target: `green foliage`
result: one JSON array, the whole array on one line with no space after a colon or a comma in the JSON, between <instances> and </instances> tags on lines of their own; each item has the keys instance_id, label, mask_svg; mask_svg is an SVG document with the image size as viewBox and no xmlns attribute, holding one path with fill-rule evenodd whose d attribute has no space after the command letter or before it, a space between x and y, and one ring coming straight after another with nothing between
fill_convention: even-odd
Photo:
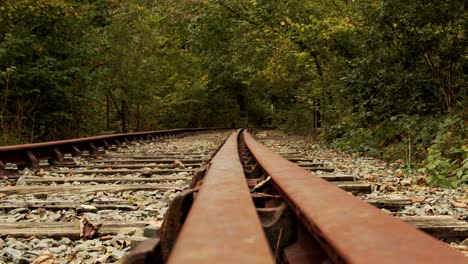
<instances>
[{"instance_id":1,"label":"green foliage","mask_svg":"<svg viewBox=\"0 0 468 264\"><path fill-rule=\"evenodd\" d=\"M441 152L431 152L428 156L426 162L428 163L423 171L429 174L427 180L430 185L440 186L448 188L451 187L458 187L459 179L453 175L453 171L457 169L455 162L449 160L449 159L442 157Z\"/></svg>"},{"instance_id":2,"label":"green foliage","mask_svg":"<svg viewBox=\"0 0 468 264\"><path fill-rule=\"evenodd\" d=\"M452 187L466 181L461 178L464 173L461 155L461 146L466 145L466 109L467 95L466 84L467 60L466 56L467 42L465 31L467 24L467 13L466 4L462 1L394 1L366 2L351 4L347 17L356 30L352 31L339 30L334 36L335 46L330 50L343 59L346 67L340 66L339 76L340 82L334 82L326 104L323 109L325 126L323 137L341 147L382 157L388 159L405 159L407 163L423 161L431 184L447 187ZM427 153L426 148L434 149L432 153ZM348 103L342 100L348 98ZM453 120L453 124L446 120Z\"/></svg>"},{"instance_id":3,"label":"green foliage","mask_svg":"<svg viewBox=\"0 0 468 264\"><path fill-rule=\"evenodd\" d=\"M69 1L40 1L22 0L20 1L1 1L0 6L0 23L2 27L0 31L0 70L2 77L0 81L1 90L0 123L2 143L10 144L14 142L31 141L39 139L54 139L80 135L74 132L85 120L81 119L86 110L83 106L87 99L87 91L83 86L87 69L82 65L88 56L87 46L79 40L86 37L87 16L88 4L75 4Z\"/></svg>"},{"instance_id":4,"label":"green foliage","mask_svg":"<svg viewBox=\"0 0 468 264\"><path fill-rule=\"evenodd\" d=\"M456 187L459 185L468 183L468 150L467 146L468 142L468 133L465 122L460 118L456 116L449 116L440 124L437 134L431 145L428 149L428 154L426 160L424 161L425 167L421 170L429 175L428 180L428 184L446 187Z\"/></svg>"},{"instance_id":5,"label":"green foliage","mask_svg":"<svg viewBox=\"0 0 468 264\"><path fill-rule=\"evenodd\" d=\"M292 132L306 134L321 128L321 137L339 147L388 159L405 159L409 167L419 163L429 175L430 185L453 186L466 183L466 132L468 91L466 87L468 67L466 30L468 26L466 1L391 0L367 1L300 1L234 0L198 1L164 0L158 2L146 0L98 0L94 1L40 0L7 0L0 3L0 136L3 144L52 139L92 134L99 130L131 131L190 126L275 127Z\"/></svg>"}]
</instances>

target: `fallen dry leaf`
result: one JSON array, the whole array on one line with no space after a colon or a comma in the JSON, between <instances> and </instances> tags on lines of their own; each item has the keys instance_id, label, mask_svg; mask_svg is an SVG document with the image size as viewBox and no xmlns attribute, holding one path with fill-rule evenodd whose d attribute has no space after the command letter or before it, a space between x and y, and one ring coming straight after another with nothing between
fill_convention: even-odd
<instances>
[{"instance_id":1,"label":"fallen dry leaf","mask_svg":"<svg viewBox=\"0 0 468 264\"><path fill-rule=\"evenodd\" d=\"M452 206L459 208L468 208L468 201L460 200L462 201L456 201L452 200L451 202Z\"/></svg>"},{"instance_id":2,"label":"fallen dry leaf","mask_svg":"<svg viewBox=\"0 0 468 264\"><path fill-rule=\"evenodd\" d=\"M401 169L397 169L394 173L394 176L398 178L402 178L404 175L403 171Z\"/></svg>"},{"instance_id":3,"label":"fallen dry leaf","mask_svg":"<svg viewBox=\"0 0 468 264\"><path fill-rule=\"evenodd\" d=\"M425 196L414 196L410 198L412 199L410 200L414 203L418 203L417 202L419 203L424 201L425 200Z\"/></svg>"},{"instance_id":4,"label":"fallen dry leaf","mask_svg":"<svg viewBox=\"0 0 468 264\"><path fill-rule=\"evenodd\" d=\"M380 186L379 189L381 191L396 191L397 189L396 187L391 184L384 184Z\"/></svg>"},{"instance_id":5,"label":"fallen dry leaf","mask_svg":"<svg viewBox=\"0 0 468 264\"><path fill-rule=\"evenodd\" d=\"M177 168L184 169L186 168L184 164L179 160L175 159L177 160L174 160L173 166Z\"/></svg>"},{"instance_id":6,"label":"fallen dry leaf","mask_svg":"<svg viewBox=\"0 0 468 264\"><path fill-rule=\"evenodd\" d=\"M80 221L80 237L85 239L92 238L100 228L101 228L102 224L96 224L90 221L87 214L84 214L81 220Z\"/></svg>"},{"instance_id":7,"label":"fallen dry leaf","mask_svg":"<svg viewBox=\"0 0 468 264\"><path fill-rule=\"evenodd\" d=\"M264 197L276 198L280 198L283 196L279 195L273 195L264 193L254 192L253 193L253 194Z\"/></svg>"},{"instance_id":8,"label":"fallen dry leaf","mask_svg":"<svg viewBox=\"0 0 468 264\"><path fill-rule=\"evenodd\" d=\"M31 264L58 264L59 262L55 260L54 255L50 252L48 251L44 251L42 254L35 259L33 261Z\"/></svg>"},{"instance_id":9,"label":"fallen dry leaf","mask_svg":"<svg viewBox=\"0 0 468 264\"><path fill-rule=\"evenodd\" d=\"M366 175L365 174L364 179L368 181L374 182L376 178L374 175L370 174Z\"/></svg>"},{"instance_id":10,"label":"fallen dry leaf","mask_svg":"<svg viewBox=\"0 0 468 264\"><path fill-rule=\"evenodd\" d=\"M418 185L414 185L410 187L412 188L410 189L417 191L425 191L426 187L425 189L425 186Z\"/></svg>"},{"instance_id":11,"label":"fallen dry leaf","mask_svg":"<svg viewBox=\"0 0 468 264\"><path fill-rule=\"evenodd\" d=\"M255 185L253 189L250 191L253 192L265 185L267 182L271 180L271 176L268 176L266 179Z\"/></svg>"},{"instance_id":12,"label":"fallen dry leaf","mask_svg":"<svg viewBox=\"0 0 468 264\"><path fill-rule=\"evenodd\" d=\"M151 203L149 202L151 201L144 200L146 201L137 201L132 203L137 206L139 208L141 208Z\"/></svg>"},{"instance_id":13,"label":"fallen dry leaf","mask_svg":"<svg viewBox=\"0 0 468 264\"><path fill-rule=\"evenodd\" d=\"M419 178L418 176L417 184L420 185L426 185L427 183L426 176L420 176Z\"/></svg>"},{"instance_id":14,"label":"fallen dry leaf","mask_svg":"<svg viewBox=\"0 0 468 264\"><path fill-rule=\"evenodd\" d=\"M44 176L45 175L45 171L41 168L34 173L38 176Z\"/></svg>"},{"instance_id":15,"label":"fallen dry leaf","mask_svg":"<svg viewBox=\"0 0 468 264\"><path fill-rule=\"evenodd\" d=\"M405 163L403 159L399 159L394 162L394 163L399 165L403 165Z\"/></svg>"},{"instance_id":16,"label":"fallen dry leaf","mask_svg":"<svg viewBox=\"0 0 468 264\"><path fill-rule=\"evenodd\" d=\"M408 179L403 179L400 183L402 184L400 185L406 186L410 186L412 183L412 178L406 178Z\"/></svg>"}]
</instances>

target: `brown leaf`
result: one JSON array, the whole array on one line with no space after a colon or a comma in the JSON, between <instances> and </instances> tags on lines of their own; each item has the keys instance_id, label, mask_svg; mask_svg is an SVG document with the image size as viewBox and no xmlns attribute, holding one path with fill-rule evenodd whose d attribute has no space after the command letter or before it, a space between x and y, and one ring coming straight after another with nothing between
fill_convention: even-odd
<instances>
[{"instance_id":1,"label":"brown leaf","mask_svg":"<svg viewBox=\"0 0 468 264\"><path fill-rule=\"evenodd\" d=\"M268 182L271 180L271 176L268 176L266 179L255 185L251 191L252 192L256 191L257 190L263 186Z\"/></svg>"},{"instance_id":2,"label":"brown leaf","mask_svg":"<svg viewBox=\"0 0 468 264\"><path fill-rule=\"evenodd\" d=\"M101 228L102 224L96 224L90 221L87 214L84 214L81 220L80 221L80 237L85 239L92 238L100 228Z\"/></svg>"},{"instance_id":3,"label":"brown leaf","mask_svg":"<svg viewBox=\"0 0 468 264\"><path fill-rule=\"evenodd\" d=\"M139 208L141 208L149 204L150 202L151 201L146 201L147 200L143 201L137 201L132 203L137 206Z\"/></svg>"},{"instance_id":4,"label":"brown leaf","mask_svg":"<svg viewBox=\"0 0 468 264\"><path fill-rule=\"evenodd\" d=\"M41 254L43 255L38 256L31 264L58 264L59 262L55 260L54 256L49 251L45 251Z\"/></svg>"},{"instance_id":5,"label":"brown leaf","mask_svg":"<svg viewBox=\"0 0 468 264\"><path fill-rule=\"evenodd\" d=\"M395 164L402 165L405 163L403 159L399 159L395 161Z\"/></svg>"},{"instance_id":6,"label":"brown leaf","mask_svg":"<svg viewBox=\"0 0 468 264\"><path fill-rule=\"evenodd\" d=\"M426 187L418 185L415 185L411 186L411 189L417 191L425 191L426 189Z\"/></svg>"},{"instance_id":7,"label":"brown leaf","mask_svg":"<svg viewBox=\"0 0 468 264\"><path fill-rule=\"evenodd\" d=\"M36 170L35 174L38 176L44 176L45 175L45 171L41 168L38 170Z\"/></svg>"},{"instance_id":8,"label":"brown leaf","mask_svg":"<svg viewBox=\"0 0 468 264\"><path fill-rule=\"evenodd\" d=\"M452 200L451 202L452 206L459 208L468 208L468 201L463 200L459 201L456 201Z\"/></svg>"},{"instance_id":9,"label":"brown leaf","mask_svg":"<svg viewBox=\"0 0 468 264\"><path fill-rule=\"evenodd\" d=\"M401 169L397 169L394 173L394 176L398 178L400 178L404 177L404 174L402 170Z\"/></svg>"},{"instance_id":10,"label":"brown leaf","mask_svg":"<svg viewBox=\"0 0 468 264\"><path fill-rule=\"evenodd\" d=\"M425 200L425 196L414 196L410 198L412 199L410 200L414 203L418 203L417 202L419 203L424 201Z\"/></svg>"},{"instance_id":11,"label":"brown leaf","mask_svg":"<svg viewBox=\"0 0 468 264\"><path fill-rule=\"evenodd\" d=\"M377 179L376 178L374 175L370 174L366 175L364 177L365 180L373 182Z\"/></svg>"},{"instance_id":12,"label":"brown leaf","mask_svg":"<svg viewBox=\"0 0 468 264\"><path fill-rule=\"evenodd\" d=\"M406 186L410 186L412 183L412 178L406 178L408 179L403 179L400 183L402 184L400 185Z\"/></svg>"},{"instance_id":13,"label":"brown leaf","mask_svg":"<svg viewBox=\"0 0 468 264\"><path fill-rule=\"evenodd\" d=\"M417 184L420 185L426 185L427 183L426 176L420 176L419 178L418 176Z\"/></svg>"},{"instance_id":14,"label":"brown leaf","mask_svg":"<svg viewBox=\"0 0 468 264\"><path fill-rule=\"evenodd\" d=\"M174 160L173 166L177 168L184 169L186 168L184 164L179 160L175 159L177 160Z\"/></svg>"},{"instance_id":15,"label":"brown leaf","mask_svg":"<svg viewBox=\"0 0 468 264\"><path fill-rule=\"evenodd\" d=\"M253 194L264 197L276 198L280 198L283 196L279 195L273 195L264 193L254 192L253 193Z\"/></svg>"},{"instance_id":16,"label":"brown leaf","mask_svg":"<svg viewBox=\"0 0 468 264\"><path fill-rule=\"evenodd\" d=\"M381 191L396 191L397 189L396 187L391 184L384 184L380 186L379 189Z\"/></svg>"}]
</instances>

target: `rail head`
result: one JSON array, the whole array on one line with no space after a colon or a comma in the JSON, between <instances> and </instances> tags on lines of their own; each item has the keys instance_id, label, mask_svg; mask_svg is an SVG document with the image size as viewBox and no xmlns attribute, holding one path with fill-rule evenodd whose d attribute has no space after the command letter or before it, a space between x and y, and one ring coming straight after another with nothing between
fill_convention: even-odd
<instances>
[{"instance_id":1,"label":"rail head","mask_svg":"<svg viewBox=\"0 0 468 264\"><path fill-rule=\"evenodd\" d=\"M274 263L270 250L247 185L238 153L237 143L239 132L235 132L228 138L226 142L214 157L203 179L202 184L172 251L168 263Z\"/></svg>"},{"instance_id":2,"label":"rail head","mask_svg":"<svg viewBox=\"0 0 468 264\"><path fill-rule=\"evenodd\" d=\"M336 187L332 184L315 176L293 163L285 159L255 140L248 132L244 131L244 140L251 153L263 169L272 179L273 183L282 194L292 209L310 233L320 244L334 262L341 263L468 263L467 258L458 252L439 241L399 220L386 214Z\"/></svg>"}]
</instances>

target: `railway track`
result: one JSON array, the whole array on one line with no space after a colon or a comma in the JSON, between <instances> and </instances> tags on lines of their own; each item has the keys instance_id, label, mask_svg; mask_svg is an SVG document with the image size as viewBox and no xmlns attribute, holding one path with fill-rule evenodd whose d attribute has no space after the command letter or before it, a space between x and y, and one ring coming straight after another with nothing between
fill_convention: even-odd
<instances>
[{"instance_id":1,"label":"railway track","mask_svg":"<svg viewBox=\"0 0 468 264\"><path fill-rule=\"evenodd\" d=\"M301 157L301 153L283 153L284 158L258 143L247 131L232 134L213 159L205 173L192 181L192 189L186 190L173 201L164 221L159 238L148 239L128 257L127 263L213 263L387 263L467 263L468 259L461 253L423 232L417 230L415 226L440 238L466 238L467 223L455 220L445 225L438 218L421 225L421 219L403 218L406 223L383 212L379 208L393 211L408 205L407 201L382 199L362 201L350 195L373 191L368 183L357 183L347 175L313 175L310 171L331 172L331 168L310 158Z\"/></svg>"},{"instance_id":2,"label":"railway track","mask_svg":"<svg viewBox=\"0 0 468 264\"><path fill-rule=\"evenodd\" d=\"M34 241L33 254L19 256L26 261L39 257L48 257L40 251L52 247L49 257L61 263L104 263L124 260L128 263L208 263L212 262L231 263L467 263L467 258L446 245L415 229L412 225L439 239L446 241L461 241L467 237L468 229L466 222L449 217L403 217L399 220L380 211L397 212L412 204L412 200L383 197L375 197L361 201L352 196L373 192L370 183L357 181L355 175L335 173L334 164L310 157L299 151L279 151L282 157L258 143L247 131L210 133L188 136L189 131L180 131L172 134L143 136L153 141L142 142L140 136L129 136L137 142L120 143L127 140L101 139L107 142L81 143L80 147L64 147L75 155L88 146L88 154L78 158L64 157L56 145L50 143L47 151L23 151L9 162L18 163L20 167L36 167L19 175L4 170L4 185L18 185L0 187L0 221L4 222L1 233L4 244L21 242L17 250L21 251L22 240ZM88 231L102 224L99 230L85 241L78 226L85 218L89 220ZM9 261L16 252L11 250L5 254ZM229 135L228 139L211 161L216 150ZM48 160L53 166L43 164L39 160ZM105 153L102 148L112 150Z\"/></svg>"},{"instance_id":3,"label":"railway track","mask_svg":"<svg viewBox=\"0 0 468 264\"><path fill-rule=\"evenodd\" d=\"M112 136L104 136L75 140L6 147L0 147L0 158L4 167L0 172L2 179L0 186L0 263L29 263L35 260L51 261L42 263L112 263L120 261L132 248L145 239L157 234L169 202L182 190L186 188L195 171L204 166L231 132L195 130L172 130L149 133L140 133ZM17 167L27 168L18 173Z\"/></svg>"}]
</instances>

